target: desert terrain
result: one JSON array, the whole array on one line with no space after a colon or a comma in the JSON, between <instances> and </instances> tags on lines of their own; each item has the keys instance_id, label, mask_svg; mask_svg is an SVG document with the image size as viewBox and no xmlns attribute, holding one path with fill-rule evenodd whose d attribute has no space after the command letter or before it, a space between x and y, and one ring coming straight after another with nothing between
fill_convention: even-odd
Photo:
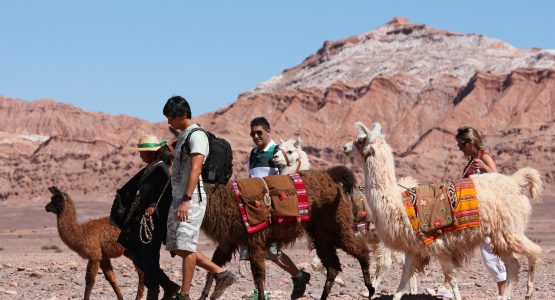
<instances>
[{"instance_id":1,"label":"desert terrain","mask_svg":"<svg viewBox=\"0 0 555 300\"><path fill-rule=\"evenodd\" d=\"M552 216L555 209L555 49L519 49L503 41L478 34L457 33L413 23L400 16L378 28L339 40L323 42L323 46L304 60L256 86L253 90L240 94L235 101L215 111L197 116L193 108L194 121L230 142L234 157L234 175L236 179L246 177L247 159L253 141L248 137L249 122L253 117L266 116L272 125L272 138L277 141L300 136L313 168L320 169L339 164L348 165L361 179L362 168L359 162L342 154L339 149L356 135L353 122L361 121L368 126L379 120L395 155L397 177L411 175L423 183L446 181L458 177L465 162L453 138L459 126L470 125L478 129L485 139L487 148L494 156L500 173L509 174L526 166L538 169L544 181L545 191L543 203L535 203L527 234L543 248L543 262L536 280L535 299L555 299L555 223ZM49 99L23 100L0 95L0 287L0 299L81 299L84 291L86 262L65 246L58 236L55 216L43 210L50 197L47 187L54 185L69 193L75 201L78 221L82 222L107 215L116 189L142 167L139 157L132 149L141 135L154 133L161 138L171 138L166 122L153 123L130 116L91 112ZM475 257L459 276L460 289L464 299L495 299L495 286L477 252ZM346 286L334 286L330 299L360 299L364 288L361 274L354 259L340 253ZM299 266L307 269L313 275L304 299L319 299L325 277L311 270L307 243L302 239L287 252ZM270 263L268 267L266 286L272 299L289 299L291 279ZM130 261L119 257L113 264L126 299L134 299L137 280ZM437 299L425 294L426 288L438 287L442 281L439 265L433 261L419 278L419 294L402 299ZM390 299L400 279L400 266L396 263L379 288L375 299ZM240 277L225 295L225 299L244 299L252 292L253 286L250 276ZM92 299L114 299L115 295L103 276L98 275ZM174 280L179 280L180 260L170 258L163 249L162 265ZM527 262L521 258L520 280L511 298L522 299L525 293ZM198 297L206 274L200 269L194 276L192 298ZM216 245L203 238L201 249L210 255ZM237 273L237 261L233 260L227 268Z\"/></svg>"},{"instance_id":2,"label":"desert terrain","mask_svg":"<svg viewBox=\"0 0 555 300\"><path fill-rule=\"evenodd\" d=\"M54 215L45 211L44 206L47 202L49 193L45 190L44 197L29 205L0 205L3 215L0 221L0 299L82 299L85 286L86 261L69 249L59 238ZM553 228L552 214L555 210L555 196L544 197L543 203L534 204L533 216L529 225L528 236L544 248L543 261L537 277L535 291L535 299L555 299L555 232ZM471 262L459 276L460 288L463 299L495 299L495 285L484 267L478 252ZM343 270L341 276L347 284L343 287L335 284L329 299L365 299L361 294L364 290L363 280L357 261L340 251ZM311 282L303 299L319 299L326 276L312 270L310 265L311 255L303 237L297 244L286 251L293 260L312 274ZM292 287L291 281L284 272L270 262L267 265L267 288L272 299L288 299ZM131 262L125 258L113 259L114 268L126 299L134 299L137 283L137 279ZM406 296L402 299L439 299L426 294L426 288L439 286L443 279L438 263L433 261L426 269L426 273L418 276L418 295ZM227 267L238 275L239 280L224 294L224 299L246 299L252 291L253 285L250 275L242 278L238 271L238 261L234 259ZM110 207L106 202L82 201L76 200L77 215L80 222L107 215ZM386 275L377 293L372 299L390 299L398 284L401 273L400 264L394 263L393 267ZM98 274L92 295L93 299L115 299L115 295L102 274ZM162 249L162 265L172 279L176 281L180 280L180 259L172 258ZM526 288L527 261L519 256L521 266L520 279L511 299L523 299ZM194 299L200 295L204 283L205 271L197 268L193 282L192 293ZM201 238L201 249L210 254L216 246L206 238ZM374 264L370 268L373 273Z\"/></svg>"}]
</instances>

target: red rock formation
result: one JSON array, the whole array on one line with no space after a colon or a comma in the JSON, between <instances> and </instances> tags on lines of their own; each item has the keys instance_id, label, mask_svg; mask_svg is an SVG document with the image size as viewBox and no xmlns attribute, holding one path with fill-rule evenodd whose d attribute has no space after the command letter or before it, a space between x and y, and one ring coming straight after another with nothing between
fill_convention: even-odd
<instances>
[{"instance_id":1,"label":"red rock formation","mask_svg":"<svg viewBox=\"0 0 555 300\"><path fill-rule=\"evenodd\" d=\"M461 125L472 125L484 133L488 147L496 159L501 172L510 173L524 165L540 169L550 193L555 192L555 50L534 49L530 51L514 48L504 42L473 34L458 34L413 24L402 18L397 18L382 27L370 32L338 41L326 41L322 48L299 65L289 69L238 97L237 101L212 113L200 116L197 121L217 134L228 139L234 150L236 177L245 177L248 152L253 145L248 133L249 120L257 116L267 116L274 128L273 139L302 136L314 167L324 167L339 163L352 164L354 171L361 171L359 162L343 156L341 146L355 134L353 123L360 120L368 125L375 121L381 122L397 155L398 174L416 176L422 182L445 180L459 176L465 162L452 136ZM168 137L165 123L153 124L131 117L85 112L72 106L47 100L28 102L0 97L0 200L26 201L37 199L46 193L46 187L55 183L72 194L85 193L88 198L111 199L116 187L140 167L140 160L130 148L141 133L151 132Z\"/></svg>"}]
</instances>

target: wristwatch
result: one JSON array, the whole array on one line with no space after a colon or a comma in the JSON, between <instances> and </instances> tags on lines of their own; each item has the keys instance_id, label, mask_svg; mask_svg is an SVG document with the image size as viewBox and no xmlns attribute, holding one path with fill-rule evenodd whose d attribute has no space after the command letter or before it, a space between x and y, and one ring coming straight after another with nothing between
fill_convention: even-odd
<instances>
[{"instance_id":1,"label":"wristwatch","mask_svg":"<svg viewBox=\"0 0 555 300\"><path fill-rule=\"evenodd\" d=\"M190 201L192 198L191 196L185 195L184 195L182 199L182 202Z\"/></svg>"}]
</instances>

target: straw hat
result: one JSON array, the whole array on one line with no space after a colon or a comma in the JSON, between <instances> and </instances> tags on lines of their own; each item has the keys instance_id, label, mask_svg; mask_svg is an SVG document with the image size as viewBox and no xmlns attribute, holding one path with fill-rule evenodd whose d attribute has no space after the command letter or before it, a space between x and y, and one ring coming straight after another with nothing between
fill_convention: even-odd
<instances>
[{"instance_id":1,"label":"straw hat","mask_svg":"<svg viewBox=\"0 0 555 300\"><path fill-rule=\"evenodd\" d=\"M156 151L163 145L167 143L164 141L160 142L158 138L156 136L152 135L145 135L140 138L136 149L135 147L134 150L139 151Z\"/></svg>"}]
</instances>

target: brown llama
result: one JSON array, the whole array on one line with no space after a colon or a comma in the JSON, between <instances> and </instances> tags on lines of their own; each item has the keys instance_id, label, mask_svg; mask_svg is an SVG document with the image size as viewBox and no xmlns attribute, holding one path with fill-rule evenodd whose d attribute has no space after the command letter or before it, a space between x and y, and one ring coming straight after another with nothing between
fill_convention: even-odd
<instances>
[{"instance_id":1,"label":"brown llama","mask_svg":"<svg viewBox=\"0 0 555 300\"><path fill-rule=\"evenodd\" d=\"M84 298L86 300L90 299L91 293L99 267L100 268L116 294L118 300L122 300L123 297L111 264L110 258L116 258L124 255L132 260L130 252L125 251L124 247L116 241L120 233L120 229L110 224L107 217L91 220L82 224L76 224L76 215L73 202L69 195L61 191L56 187L53 186L48 188L52 194L51 201L45 206L46 212L51 212L57 215L57 225L59 236L65 244L83 258L88 260L86 275L86 284ZM142 272L137 269L139 281L139 283L135 300L141 299L144 293L144 284Z\"/></svg>"},{"instance_id":2,"label":"brown llama","mask_svg":"<svg viewBox=\"0 0 555 300\"><path fill-rule=\"evenodd\" d=\"M262 300L264 296L265 268L265 259L266 245L273 242L277 242L279 246L288 246L294 243L305 231L327 271L326 282L320 299L327 299L336 276L342 270L337 253L337 248L358 259L362 270L364 281L370 295L375 294L371 283L369 269L369 250L363 238L355 236L352 226L353 220L351 204L346 192L352 190L356 183L354 175L346 166L337 166L324 171L309 170L300 172L308 193L310 213L310 221L306 222L280 223L274 222L268 227L256 233L248 234L243 223L231 185L207 186L208 202L202 228L209 238L218 243L212 259L216 264L221 266L230 261L233 253L237 251L239 245L247 245L250 253L250 262L252 275L258 292L258 298ZM206 299L210 289L212 279L209 273L204 290L200 299Z\"/></svg>"},{"instance_id":3,"label":"brown llama","mask_svg":"<svg viewBox=\"0 0 555 300\"><path fill-rule=\"evenodd\" d=\"M274 164L278 167L281 175L286 175L301 171L310 169L310 162L307 154L302 148L302 140L298 136L296 140L290 139L279 144L279 151L274 155L273 160ZM374 229L362 231L362 235L372 249L372 253L376 264L376 270L372 279L372 286L377 289L386 271L391 268L393 258L402 264L404 263L404 255L402 252L394 251L388 248L381 242ZM350 199L355 202L355 197L364 202L359 204L359 209L369 214L367 220L373 220L372 213L363 194L357 193L354 191L350 191L351 196ZM401 186L406 187L415 187L418 185L416 179L408 176L400 179L399 181L401 191L404 190ZM323 267L318 257L314 256L311 264L313 269L325 275ZM410 289L411 293L416 294L417 290L417 285L416 276L412 276L410 280ZM345 283L338 275L335 282L344 287ZM355 214L357 204L353 202L353 213ZM361 235L361 232L356 233Z\"/></svg>"}]
</instances>

